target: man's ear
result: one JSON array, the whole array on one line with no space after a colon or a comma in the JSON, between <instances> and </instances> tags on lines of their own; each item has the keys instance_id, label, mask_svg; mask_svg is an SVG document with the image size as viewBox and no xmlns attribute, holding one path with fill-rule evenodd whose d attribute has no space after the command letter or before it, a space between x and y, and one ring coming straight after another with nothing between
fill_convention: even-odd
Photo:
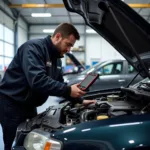
<instances>
[{"instance_id":1,"label":"man's ear","mask_svg":"<svg viewBox=\"0 0 150 150\"><path fill-rule=\"evenodd\" d=\"M57 41L59 41L62 37L61 33L57 33L55 36Z\"/></svg>"}]
</instances>

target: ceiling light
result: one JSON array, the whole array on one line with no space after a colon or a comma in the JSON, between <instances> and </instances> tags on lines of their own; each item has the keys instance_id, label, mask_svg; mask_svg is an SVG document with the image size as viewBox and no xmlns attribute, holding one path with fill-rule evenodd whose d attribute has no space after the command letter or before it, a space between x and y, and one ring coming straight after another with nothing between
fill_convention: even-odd
<instances>
[{"instance_id":1,"label":"ceiling light","mask_svg":"<svg viewBox=\"0 0 150 150\"><path fill-rule=\"evenodd\" d=\"M92 29L88 29L87 28L86 33L95 33L97 32Z\"/></svg>"},{"instance_id":2,"label":"ceiling light","mask_svg":"<svg viewBox=\"0 0 150 150\"><path fill-rule=\"evenodd\" d=\"M46 33L53 33L54 31L54 29L44 29L43 32Z\"/></svg>"},{"instance_id":3,"label":"ceiling light","mask_svg":"<svg viewBox=\"0 0 150 150\"><path fill-rule=\"evenodd\" d=\"M51 17L51 14L49 13L32 13L31 16L34 17Z\"/></svg>"}]
</instances>

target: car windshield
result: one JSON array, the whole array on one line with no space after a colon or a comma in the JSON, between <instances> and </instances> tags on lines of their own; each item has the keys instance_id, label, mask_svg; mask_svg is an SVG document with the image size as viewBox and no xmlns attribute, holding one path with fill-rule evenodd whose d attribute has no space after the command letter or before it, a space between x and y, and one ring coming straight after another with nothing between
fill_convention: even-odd
<instances>
[{"instance_id":1,"label":"car windshield","mask_svg":"<svg viewBox=\"0 0 150 150\"><path fill-rule=\"evenodd\" d=\"M92 72L96 70L98 70L96 69L104 63L106 62L102 62L95 64L95 65L90 67L90 68L85 70L81 72L82 75L85 74L91 73Z\"/></svg>"}]
</instances>

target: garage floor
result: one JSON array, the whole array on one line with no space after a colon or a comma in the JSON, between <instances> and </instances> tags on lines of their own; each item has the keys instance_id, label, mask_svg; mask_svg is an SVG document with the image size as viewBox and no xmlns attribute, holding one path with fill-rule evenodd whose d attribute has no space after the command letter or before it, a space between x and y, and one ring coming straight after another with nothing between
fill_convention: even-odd
<instances>
[{"instance_id":1,"label":"garage floor","mask_svg":"<svg viewBox=\"0 0 150 150\"><path fill-rule=\"evenodd\" d=\"M58 104L58 98L54 97L50 98L50 96L47 101L46 100L46 104L45 102L42 106L38 107L37 111L39 112L37 113L40 113L46 110L46 108L48 108L50 106ZM1 125L0 128L0 150L3 150L4 149L3 138L1 137L3 137ZM53 98L53 99L52 100L52 98Z\"/></svg>"}]
</instances>

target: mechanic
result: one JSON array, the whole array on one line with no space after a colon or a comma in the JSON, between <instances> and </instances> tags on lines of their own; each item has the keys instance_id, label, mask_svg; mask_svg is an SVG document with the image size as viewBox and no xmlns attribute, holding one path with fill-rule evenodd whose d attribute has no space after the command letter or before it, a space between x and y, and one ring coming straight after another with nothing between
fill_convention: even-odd
<instances>
[{"instance_id":1,"label":"mechanic","mask_svg":"<svg viewBox=\"0 0 150 150\"><path fill-rule=\"evenodd\" d=\"M74 44L80 37L78 32L75 27L71 24L67 23L62 23L55 29L54 34L43 39L39 39L29 40L19 47L16 54L5 73L3 78L0 84L0 122L2 127L3 133L3 137L5 148L5 150L11 150L12 145L15 135L17 127L20 123L24 121L28 118L31 118L37 115L36 107L41 105L47 100L48 96L58 96L70 99L73 103L79 102L85 104L95 103L95 100L83 100L79 97L84 96L85 92L79 89L77 84L70 86L63 82L61 59L65 53L70 52L70 49Z\"/></svg>"}]
</instances>

